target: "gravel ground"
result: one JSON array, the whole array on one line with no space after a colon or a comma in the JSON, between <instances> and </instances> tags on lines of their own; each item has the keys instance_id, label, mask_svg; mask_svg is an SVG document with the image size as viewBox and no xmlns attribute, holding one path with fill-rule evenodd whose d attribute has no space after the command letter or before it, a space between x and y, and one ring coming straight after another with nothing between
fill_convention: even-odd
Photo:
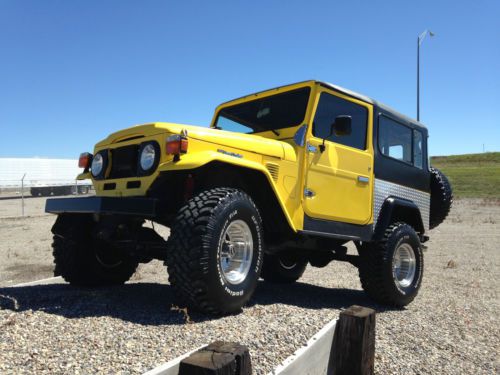
<instances>
[{"instance_id":1,"label":"gravel ground","mask_svg":"<svg viewBox=\"0 0 500 375\"><path fill-rule=\"evenodd\" d=\"M293 285L271 285L261 282L251 303L238 315L215 318L175 310L173 297L163 265L158 261L141 266L131 282L123 286L91 290L74 288L64 284L22 287L5 287L16 283L51 276L50 230L54 216L13 218L17 204L6 205L0 200L0 349L0 374L35 373L111 373L138 374L199 346L215 340L235 340L249 346L256 374L267 373L303 344L327 322L338 317L339 311L353 304L368 306L377 310L376 372L402 374L443 373L491 374L500 372L500 332L497 315L499 308L499 281L500 205L499 201L461 200L456 203L447 222L431 232L431 240L425 256L426 266L422 288L417 299L404 310L388 310L371 302L362 292L355 268L348 264L334 263L322 269L309 267L301 281ZM44 198L27 199L33 213L42 211Z\"/></svg>"}]
</instances>

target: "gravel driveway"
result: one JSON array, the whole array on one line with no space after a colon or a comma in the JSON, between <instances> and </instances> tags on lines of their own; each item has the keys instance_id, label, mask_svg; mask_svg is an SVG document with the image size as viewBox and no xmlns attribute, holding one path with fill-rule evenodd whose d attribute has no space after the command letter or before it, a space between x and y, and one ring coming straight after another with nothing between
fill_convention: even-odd
<instances>
[{"instance_id":1,"label":"gravel driveway","mask_svg":"<svg viewBox=\"0 0 500 375\"><path fill-rule=\"evenodd\" d=\"M91 290L75 288L64 284L18 287L5 287L15 283L51 276L50 231L54 216L13 218L0 200L0 301L0 374L37 373L110 373L139 374L203 344L216 340L235 340L249 346L256 374L267 373L303 344L327 322L338 317L339 311L353 304L368 306L377 310L376 372L382 374L392 373L419 374L425 373L468 374L491 374L499 372L500 333L498 315L499 308L500 218L500 205L499 201L461 200L456 203L447 222L431 232L431 237L425 257L426 266L422 288L417 299L404 310L388 310L371 302L361 290L356 268L348 264L334 262L322 269L309 267L302 279L294 285L269 285L261 281L254 297L241 314L219 318L213 318L193 313L187 317L184 312L173 309L174 302L164 266L158 262L142 265L131 282L123 286ZM43 206L43 198L33 198L26 203Z\"/></svg>"}]
</instances>

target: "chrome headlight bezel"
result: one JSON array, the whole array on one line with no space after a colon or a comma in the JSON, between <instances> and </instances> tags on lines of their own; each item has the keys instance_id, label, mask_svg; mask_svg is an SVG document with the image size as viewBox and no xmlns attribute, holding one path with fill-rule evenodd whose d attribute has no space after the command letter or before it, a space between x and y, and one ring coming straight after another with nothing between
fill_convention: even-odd
<instances>
[{"instance_id":1,"label":"chrome headlight bezel","mask_svg":"<svg viewBox=\"0 0 500 375\"><path fill-rule=\"evenodd\" d=\"M153 141L148 141L150 142L145 142L140 145L138 156L137 165L138 174L141 176L149 175L153 173L156 169L159 163L161 151L159 146L157 142ZM148 162L145 166L143 163L145 153L149 154Z\"/></svg>"},{"instance_id":2,"label":"chrome headlight bezel","mask_svg":"<svg viewBox=\"0 0 500 375\"><path fill-rule=\"evenodd\" d=\"M107 160L108 160L106 151L101 151L97 153L93 157L90 169L92 176L96 179L102 179L104 176L107 166Z\"/></svg>"},{"instance_id":3,"label":"chrome headlight bezel","mask_svg":"<svg viewBox=\"0 0 500 375\"><path fill-rule=\"evenodd\" d=\"M139 162L140 166L143 171L149 171L154 165L156 158L156 148L150 143L143 146L139 158Z\"/></svg>"}]
</instances>

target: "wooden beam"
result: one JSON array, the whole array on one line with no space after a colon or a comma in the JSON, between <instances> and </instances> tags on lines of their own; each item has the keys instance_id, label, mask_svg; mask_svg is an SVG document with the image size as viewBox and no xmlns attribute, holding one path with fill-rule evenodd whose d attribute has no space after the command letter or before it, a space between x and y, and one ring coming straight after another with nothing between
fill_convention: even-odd
<instances>
[{"instance_id":1,"label":"wooden beam","mask_svg":"<svg viewBox=\"0 0 500 375\"><path fill-rule=\"evenodd\" d=\"M375 337L375 311L368 308L354 305L341 312L336 327L334 335L328 368L328 374L339 375L349 374L350 375L366 375L374 373Z\"/></svg>"},{"instance_id":2,"label":"wooden beam","mask_svg":"<svg viewBox=\"0 0 500 375\"><path fill-rule=\"evenodd\" d=\"M249 351L247 347L236 343L217 341L199 350L181 361L179 368L179 375L251 375L251 361Z\"/></svg>"}]
</instances>

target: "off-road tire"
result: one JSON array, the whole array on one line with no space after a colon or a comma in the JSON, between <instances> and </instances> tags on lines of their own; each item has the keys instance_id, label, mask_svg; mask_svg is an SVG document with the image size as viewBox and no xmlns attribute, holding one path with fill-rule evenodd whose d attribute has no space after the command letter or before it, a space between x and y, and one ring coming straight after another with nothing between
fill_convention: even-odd
<instances>
[{"instance_id":1,"label":"off-road tire","mask_svg":"<svg viewBox=\"0 0 500 375\"><path fill-rule=\"evenodd\" d=\"M431 191L430 216L430 230L441 224L446 218L450 210L453 200L451 185L446 177L439 169L432 167L430 169L431 175L431 179L430 183Z\"/></svg>"},{"instance_id":2,"label":"off-road tire","mask_svg":"<svg viewBox=\"0 0 500 375\"><path fill-rule=\"evenodd\" d=\"M298 280L303 274L307 266L308 262L306 259L302 259L292 254L265 254L264 259L261 276L265 281L273 283L292 283Z\"/></svg>"},{"instance_id":3,"label":"off-road tire","mask_svg":"<svg viewBox=\"0 0 500 375\"><path fill-rule=\"evenodd\" d=\"M101 241L94 240L91 235L95 223L90 215L70 214L61 214L57 219L52 229L53 235L53 254L55 266L54 275L61 276L72 285L83 286L103 286L121 284L125 283L134 273L139 263L125 253Z\"/></svg>"},{"instance_id":4,"label":"off-road tire","mask_svg":"<svg viewBox=\"0 0 500 375\"><path fill-rule=\"evenodd\" d=\"M386 229L383 239L376 243L363 243L358 249L360 257L359 272L360 280L363 288L370 297L377 302L386 305L397 307L402 307L407 305L415 298L418 293L422 280L424 264L422 248L418 236L412 227L404 223L396 223L391 225ZM397 248L403 244L409 244L414 252L416 263L415 275L410 285L402 289L394 279L392 267L393 257Z\"/></svg>"},{"instance_id":5,"label":"off-road tire","mask_svg":"<svg viewBox=\"0 0 500 375\"><path fill-rule=\"evenodd\" d=\"M239 312L253 294L260 274L264 255L263 244L262 221L258 210L250 197L243 192L232 188L215 188L200 193L188 201L180 210L171 228L171 233L167 247L167 258L166 263L171 284L180 304L192 307L203 312L213 314L222 314ZM236 220L243 220L250 229L253 241L253 252L250 269L244 280L237 284L232 284L227 281L222 271L220 259L224 233L229 225Z\"/></svg>"}]
</instances>

